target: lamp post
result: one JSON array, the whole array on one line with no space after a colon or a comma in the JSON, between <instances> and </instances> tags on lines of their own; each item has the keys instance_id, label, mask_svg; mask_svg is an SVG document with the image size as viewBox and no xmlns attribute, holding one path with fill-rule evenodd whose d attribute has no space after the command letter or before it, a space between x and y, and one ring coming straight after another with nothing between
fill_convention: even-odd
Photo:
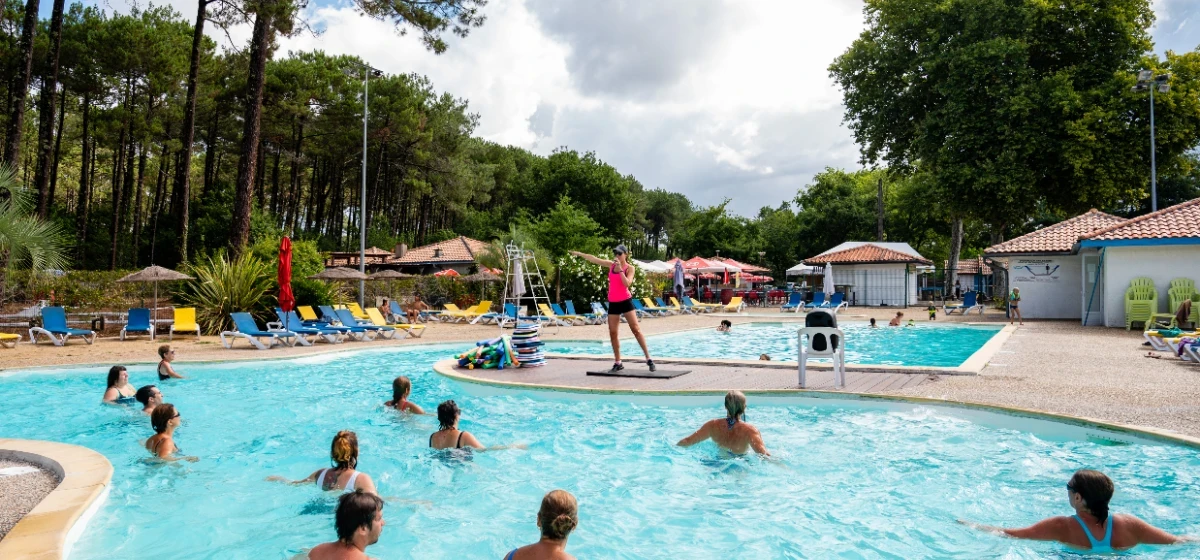
<instances>
[{"instance_id":1,"label":"lamp post","mask_svg":"<svg viewBox=\"0 0 1200 560\"><path fill-rule=\"evenodd\" d=\"M378 77L382 76L382 71L363 63L353 62L354 66L362 71L364 112L363 117L363 133L362 170L360 200L360 240L359 271L365 274L365 242L367 225L366 212L367 155L367 141L369 110L368 95L368 87L369 77L373 76ZM365 307L365 280L360 280L358 304ZM354 69L348 67L344 72L351 77L357 77Z\"/></svg>"},{"instance_id":2,"label":"lamp post","mask_svg":"<svg viewBox=\"0 0 1200 560\"><path fill-rule=\"evenodd\" d=\"M1154 102L1154 93L1156 89L1162 93L1168 92L1170 88L1169 81L1170 73L1155 75L1149 70L1142 70L1138 72L1136 85L1131 89L1135 92L1142 92L1149 91L1150 97L1150 113L1151 177L1151 212L1157 211L1156 165Z\"/></svg>"}]
</instances>

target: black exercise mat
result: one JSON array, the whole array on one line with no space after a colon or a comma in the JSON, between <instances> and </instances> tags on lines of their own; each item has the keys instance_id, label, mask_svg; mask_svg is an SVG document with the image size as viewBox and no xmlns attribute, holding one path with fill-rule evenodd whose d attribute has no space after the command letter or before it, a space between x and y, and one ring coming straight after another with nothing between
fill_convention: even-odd
<instances>
[{"instance_id":1,"label":"black exercise mat","mask_svg":"<svg viewBox=\"0 0 1200 560\"><path fill-rule=\"evenodd\" d=\"M688 370L666 370L660 369L656 371L652 372L647 369L627 369L616 371L609 370L599 371L587 371L586 375L593 376L626 377L635 378L646 378L667 379L677 377L691 372Z\"/></svg>"}]
</instances>

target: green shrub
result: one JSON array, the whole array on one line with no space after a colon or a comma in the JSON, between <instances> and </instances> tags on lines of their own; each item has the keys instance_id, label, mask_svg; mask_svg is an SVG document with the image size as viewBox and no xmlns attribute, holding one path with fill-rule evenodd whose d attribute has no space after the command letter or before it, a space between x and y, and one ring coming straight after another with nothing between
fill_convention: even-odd
<instances>
[{"instance_id":1,"label":"green shrub","mask_svg":"<svg viewBox=\"0 0 1200 560\"><path fill-rule=\"evenodd\" d=\"M176 297L183 305L196 307L198 321L205 332L219 332L231 329L233 325L228 313L244 311L252 313L259 320L274 319L270 311L277 301L275 268L247 252L231 262L223 253L191 266L187 272L197 279L184 284Z\"/></svg>"},{"instance_id":2,"label":"green shrub","mask_svg":"<svg viewBox=\"0 0 1200 560\"><path fill-rule=\"evenodd\" d=\"M292 282L293 295L295 299L296 305L308 305L312 306L325 305L332 305L336 303L342 303L348 299L347 294L339 294L340 290L336 285L317 280L313 280L305 278L294 278Z\"/></svg>"},{"instance_id":3,"label":"green shrub","mask_svg":"<svg viewBox=\"0 0 1200 560\"><path fill-rule=\"evenodd\" d=\"M320 272L324 269L324 259L318 248L316 241L308 240L292 241L292 280L305 279ZM279 237L262 239L250 246L249 252L262 261L273 267L277 267L280 239Z\"/></svg>"}]
</instances>

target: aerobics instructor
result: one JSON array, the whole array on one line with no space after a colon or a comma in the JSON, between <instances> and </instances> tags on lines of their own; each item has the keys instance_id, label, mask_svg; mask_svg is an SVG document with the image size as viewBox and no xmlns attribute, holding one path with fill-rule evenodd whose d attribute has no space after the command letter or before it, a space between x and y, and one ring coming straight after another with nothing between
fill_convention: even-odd
<instances>
[{"instance_id":1,"label":"aerobics instructor","mask_svg":"<svg viewBox=\"0 0 1200 560\"><path fill-rule=\"evenodd\" d=\"M594 264L608 268L608 298L609 302L608 327L615 361L611 371L620 371L624 369L621 359L618 333L621 316L626 319L646 358L646 363L652 373L656 368L650 356L647 344L641 331L633 304L630 288L634 281L635 270L628 262L628 250L622 243L614 247L615 260L611 261L576 251L570 251L571 255L585 259Z\"/></svg>"}]
</instances>

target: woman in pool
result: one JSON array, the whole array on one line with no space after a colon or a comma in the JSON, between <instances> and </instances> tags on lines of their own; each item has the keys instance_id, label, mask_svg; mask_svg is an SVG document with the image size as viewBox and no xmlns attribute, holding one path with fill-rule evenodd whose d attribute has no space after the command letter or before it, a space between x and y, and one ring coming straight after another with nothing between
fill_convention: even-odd
<instances>
[{"instance_id":1,"label":"woman in pool","mask_svg":"<svg viewBox=\"0 0 1200 560\"><path fill-rule=\"evenodd\" d=\"M431 434L429 442L430 447L437 450L452 449L500 450L510 448L525 448L520 444L505 446L494 446L485 448L474 436L467 432L457 429L461 411L455 401L448 400L438 405L437 414L439 422L439 430Z\"/></svg>"},{"instance_id":2,"label":"woman in pool","mask_svg":"<svg viewBox=\"0 0 1200 560\"><path fill-rule=\"evenodd\" d=\"M171 403L162 403L155 407L151 415L151 424L156 433L145 441L144 447L159 459L172 460L184 459L193 462L197 461L197 457L175 457L175 453L180 453L181 449L176 445L173 439L173 433L181 423L181 415Z\"/></svg>"},{"instance_id":3,"label":"woman in pool","mask_svg":"<svg viewBox=\"0 0 1200 560\"><path fill-rule=\"evenodd\" d=\"M400 376L395 378L392 384L393 392L393 399L384 403L384 406L395 409L402 412L406 411L415 414L425 414L422 408L415 404L407 401L412 389L411 381L406 376Z\"/></svg>"},{"instance_id":4,"label":"woman in pool","mask_svg":"<svg viewBox=\"0 0 1200 560\"><path fill-rule=\"evenodd\" d=\"M1072 517L1060 516L1046 519L1026 528L1010 529L980 525L959 520L961 522L981 530L1023 539L1057 541L1079 549L1100 553L1131 548L1139 544L1172 544L1197 540L1191 537L1180 537L1159 529L1132 515L1109 513L1109 503L1114 491L1113 482L1105 474L1092 470L1080 470L1075 473L1067 484L1068 499L1076 514Z\"/></svg>"},{"instance_id":5,"label":"woman in pool","mask_svg":"<svg viewBox=\"0 0 1200 560\"><path fill-rule=\"evenodd\" d=\"M574 496L563 490L553 490L544 496L537 518L537 524L541 533L541 538L537 543L515 549L505 556L505 560L574 560L574 557L565 551L569 535L578 525L578 506Z\"/></svg>"},{"instance_id":6,"label":"woman in pool","mask_svg":"<svg viewBox=\"0 0 1200 560\"><path fill-rule=\"evenodd\" d=\"M875 318L871 317L869 321L869 327L872 328L878 328L878 326Z\"/></svg>"},{"instance_id":7,"label":"woman in pool","mask_svg":"<svg viewBox=\"0 0 1200 560\"><path fill-rule=\"evenodd\" d=\"M726 418L710 420L691 435L679 441L677 445L686 448L711 438L718 447L736 454L744 454L752 448L755 452L765 456L770 456L759 432L753 425L745 422L746 398L742 391L729 391L725 397Z\"/></svg>"},{"instance_id":8,"label":"woman in pool","mask_svg":"<svg viewBox=\"0 0 1200 560\"><path fill-rule=\"evenodd\" d=\"M160 381L166 380L172 378L184 378L184 376L175 371L171 364L175 357L175 351L168 345L163 345L158 348L158 353L160 357L160 362L157 369L158 376Z\"/></svg>"},{"instance_id":9,"label":"woman in pool","mask_svg":"<svg viewBox=\"0 0 1200 560\"><path fill-rule=\"evenodd\" d=\"M717 328L717 332L729 332L732 327L731 321L727 320L722 320Z\"/></svg>"},{"instance_id":10,"label":"woman in pool","mask_svg":"<svg viewBox=\"0 0 1200 560\"><path fill-rule=\"evenodd\" d=\"M153 411L163 400L163 395L155 385L149 385L139 388L134 398L143 405L143 413L147 415L151 415Z\"/></svg>"},{"instance_id":11,"label":"woman in pool","mask_svg":"<svg viewBox=\"0 0 1200 560\"><path fill-rule=\"evenodd\" d=\"M608 268L608 294L609 304L608 323L610 338L614 356L613 372L625 369L621 360L618 332L621 318L624 317L645 355L647 366L652 373L656 367L650 355L646 341L640 329L633 303L633 297L630 289L635 279L635 270L628 262L627 249L622 243L614 248L615 260L608 260L576 251L570 251L571 255L585 259L594 264Z\"/></svg>"},{"instance_id":12,"label":"woman in pool","mask_svg":"<svg viewBox=\"0 0 1200 560\"><path fill-rule=\"evenodd\" d=\"M266 480L283 482L294 485L301 485L315 482L321 489L326 491L339 490L350 493L357 489L374 494L378 494L370 476L356 470L359 449L356 435L353 431L343 430L336 434L331 444L331 461L334 467L318 469L305 479L290 481L280 476L270 476Z\"/></svg>"},{"instance_id":13,"label":"woman in pool","mask_svg":"<svg viewBox=\"0 0 1200 560\"><path fill-rule=\"evenodd\" d=\"M136 390L128 381L128 373L125 366L116 365L110 368L107 378L107 387L102 399L104 403L112 404L131 405L136 402Z\"/></svg>"}]
</instances>

